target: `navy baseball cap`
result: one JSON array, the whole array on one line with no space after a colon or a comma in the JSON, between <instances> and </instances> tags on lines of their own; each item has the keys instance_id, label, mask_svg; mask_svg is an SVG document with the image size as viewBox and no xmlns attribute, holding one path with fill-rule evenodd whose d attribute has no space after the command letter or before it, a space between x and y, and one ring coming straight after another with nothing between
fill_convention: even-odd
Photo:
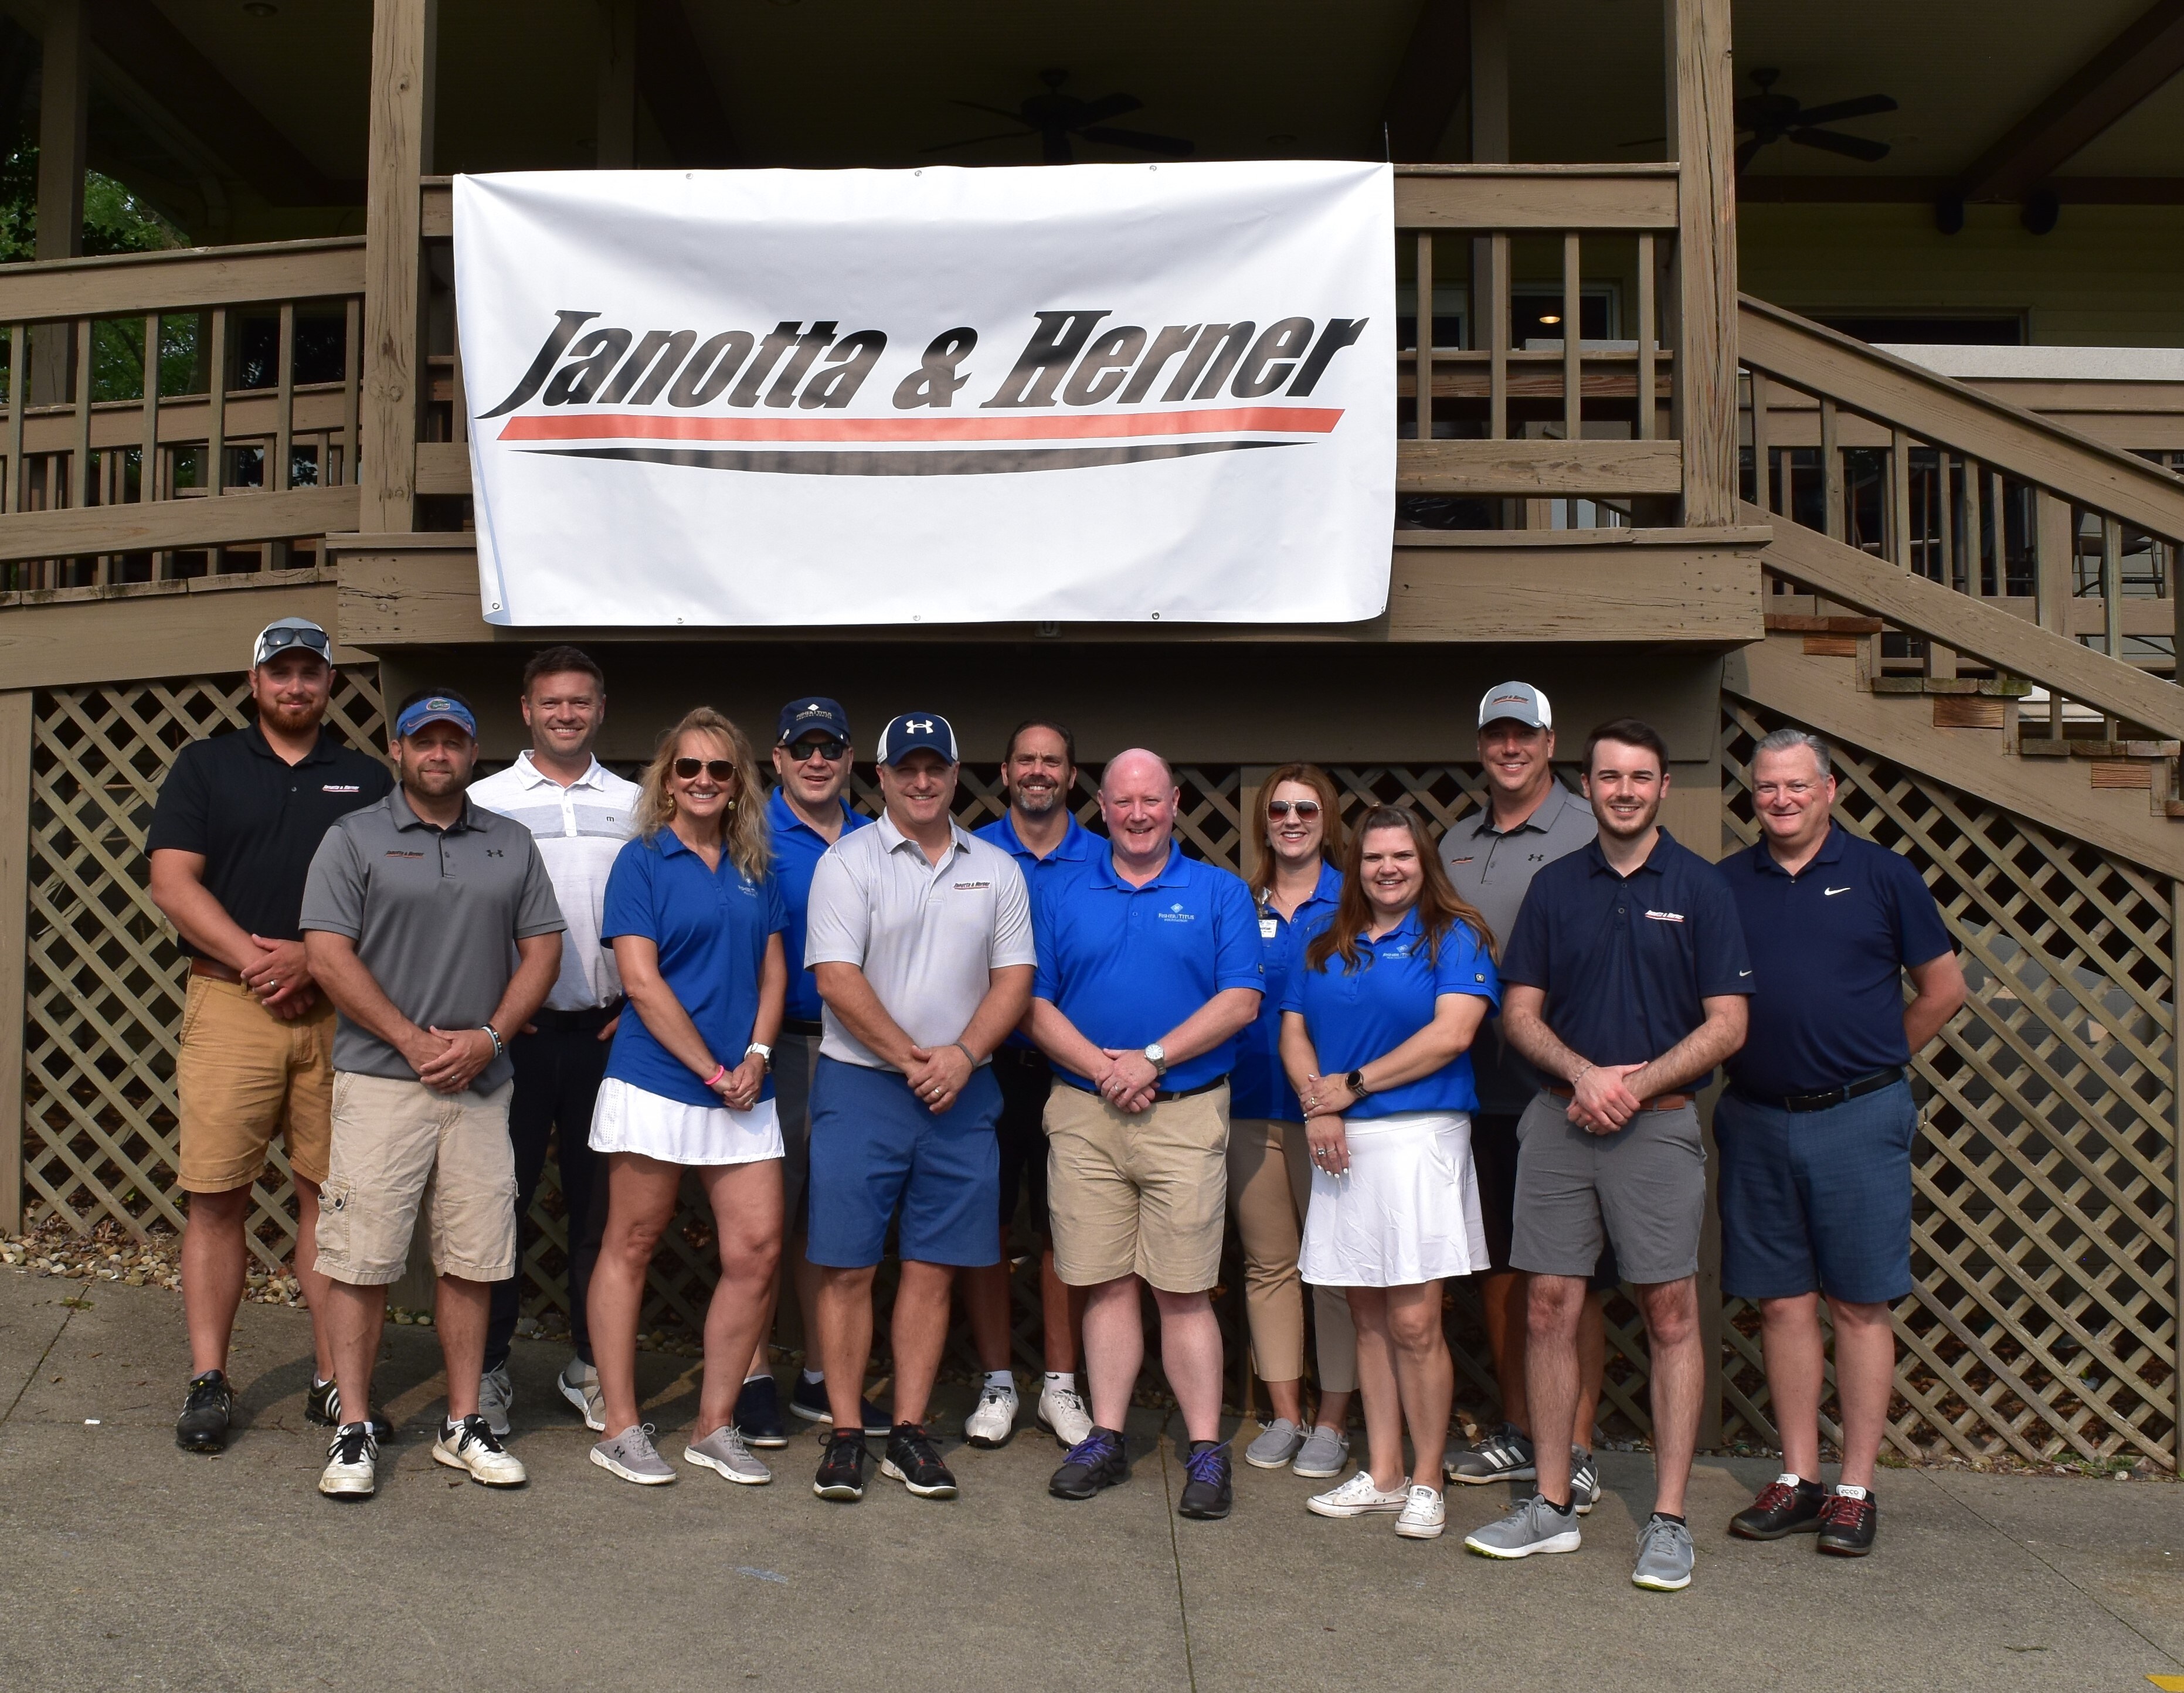
<instances>
[{"instance_id":1,"label":"navy baseball cap","mask_svg":"<svg viewBox=\"0 0 2184 1693\"><path fill-rule=\"evenodd\" d=\"M881 734L876 756L879 764L897 765L911 751L922 749L933 751L951 765L959 761L956 734L948 721L934 712L911 712L892 718Z\"/></svg>"},{"instance_id":2,"label":"navy baseball cap","mask_svg":"<svg viewBox=\"0 0 2184 1693\"><path fill-rule=\"evenodd\" d=\"M474 715L460 701L442 695L431 695L416 701L400 713L394 729L398 738L407 738L428 723L446 721L461 728L475 740L477 732Z\"/></svg>"},{"instance_id":3,"label":"navy baseball cap","mask_svg":"<svg viewBox=\"0 0 2184 1693\"><path fill-rule=\"evenodd\" d=\"M794 700L782 708L778 721L777 743L786 745L809 732L819 731L847 743L852 740L847 715L838 702L822 697L809 697Z\"/></svg>"}]
</instances>

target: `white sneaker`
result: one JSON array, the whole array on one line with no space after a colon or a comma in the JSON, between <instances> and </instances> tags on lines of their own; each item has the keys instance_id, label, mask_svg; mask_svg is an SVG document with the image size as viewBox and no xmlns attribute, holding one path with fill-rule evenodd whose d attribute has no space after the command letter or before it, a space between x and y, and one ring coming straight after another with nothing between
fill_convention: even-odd
<instances>
[{"instance_id":1,"label":"white sneaker","mask_svg":"<svg viewBox=\"0 0 2184 1693\"><path fill-rule=\"evenodd\" d=\"M1377 1486L1368 1471L1361 1469L1338 1487L1306 1499L1306 1508L1313 1513L1333 1518L1348 1518L1376 1512L1397 1512L1404 1510L1408 1501L1405 1491L1384 1491Z\"/></svg>"},{"instance_id":2,"label":"white sneaker","mask_svg":"<svg viewBox=\"0 0 2184 1693\"><path fill-rule=\"evenodd\" d=\"M596 1367L573 1356L557 1378L556 1386L562 1397L582 1416L588 1428L594 1432L604 1434L603 1400Z\"/></svg>"},{"instance_id":3,"label":"white sneaker","mask_svg":"<svg viewBox=\"0 0 2184 1693\"><path fill-rule=\"evenodd\" d=\"M984 1385L977 1406L965 1421L965 1437L971 1446L990 1449L1006 1446L1011 1436L1020 1402L1013 1385L1006 1388L990 1384Z\"/></svg>"},{"instance_id":4,"label":"white sneaker","mask_svg":"<svg viewBox=\"0 0 2184 1693\"><path fill-rule=\"evenodd\" d=\"M358 1499L371 1497L376 1490L376 1462L378 1445L367 1423L344 1424L337 1429L328 1450L328 1461L318 1482L318 1491L329 1497Z\"/></svg>"},{"instance_id":5,"label":"white sneaker","mask_svg":"<svg viewBox=\"0 0 2184 1693\"><path fill-rule=\"evenodd\" d=\"M474 1481L491 1487L512 1487L525 1484L528 1474L523 1464L504 1447L481 1413L472 1413L459 1423L443 1423L432 1450L433 1458L443 1465L466 1471Z\"/></svg>"},{"instance_id":6,"label":"white sneaker","mask_svg":"<svg viewBox=\"0 0 2184 1693\"><path fill-rule=\"evenodd\" d=\"M1446 1524L1446 1506L1442 1493L1428 1486L1414 1484L1408 1489L1407 1499L1395 1527L1398 1536L1416 1540L1429 1540L1441 1536Z\"/></svg>"},{"instance_id":7,"label":"white sneaker","mask_svg":"<svg viewBox=\"0 0 2184 1693\"><path fill-rule=\"evenodd\" d=\"M505 1363L497 1368L485 1372L481 1375L479 1390L479 1414L484 1416L489 1428L497 1438L504 1440L510 1432L510 1416L514 1398L512 1382Z\"/></svg>"},{"instance_id":8,"label":"white sneaker","mask_svg":"<svg viewBox=\"0 0 2184 1693\"><path fill-rule=\"evenodd\" d=\"M1088 1440L1094 1426L1083 1397L1073 1389L1057 1389L1050 1384L1043 1387L1036 1413L1037 1423L1053 1435L1061 1447L1070 1450Z\"/></svg>"}]
</instances>

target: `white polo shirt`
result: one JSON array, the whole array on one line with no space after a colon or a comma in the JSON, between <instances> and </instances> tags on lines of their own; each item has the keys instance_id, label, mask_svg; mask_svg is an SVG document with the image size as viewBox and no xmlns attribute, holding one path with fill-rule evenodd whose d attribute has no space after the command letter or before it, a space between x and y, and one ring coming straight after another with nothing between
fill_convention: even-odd
<instances>
[{"instance_id":1,"label":"white polo shirt","mask_svg":"<svg viewBox=\"0 0 2184 1693\"><path fill-rule=\"evenodd\" d=\"M811 887L805 964L846 963L860 966L884 1010L916 1044L931 1050L957 1041L989 990L992 969L1037 962L1028 894L1021 871L1009 853L951 824L952 846L938 866L883 814L874 827L845 833L819 858ZM829 1006L823 1011L822 1055L869 1068L892 1069L849 1033Z\"/></svg>"},{"instance_id":2,"label":"white polo shirt","mask_svg":"<svg viewBox=\"0 0 2184 1693\"><path fill-rule=\"evenodd\" d=\"M598 1008L619 998L622 991L612 955L600 944L601 911L609 873L622 847L635 833L633 812L641 788L593 760L585 776L566 788L538 770L527 749L508 768L472 783L467 795L475 804L524 825L535 838L566 923L560 972L545 1004L551 1011L574 1011Z\"/></svg>"}]
</instances>

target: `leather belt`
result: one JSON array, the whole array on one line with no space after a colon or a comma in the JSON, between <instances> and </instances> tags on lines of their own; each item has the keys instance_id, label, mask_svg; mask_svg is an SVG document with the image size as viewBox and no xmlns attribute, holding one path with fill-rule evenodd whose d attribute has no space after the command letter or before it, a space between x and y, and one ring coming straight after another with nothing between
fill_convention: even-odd
<instances>
[{"instance_id":1,"label":"leather belt","mask_svg":"<svg viewBox=\"0 0 2184 1693\"><path fill-rule=\"evenodd\" d=\"M1666 1093L1641 1102L1641 1110L1649 1111L1672 1111L1680 1110L1692 1103L1693 1095L1686 1093ZM1574 1091L1573 1087L1549 1085L1545 1091L1563 1099L1574 1099Z\"/></svg>"},{"instance_id":2,"label":"leather belt","mask_svg":"<svg viewBox=\"0 0 2184 1693\"><path fill-rule=\"evenodd\" d=\"M622 1013L626 1002L619 998L605 1006L564 1011L542 1007L529 1021L540 1033L595 1033Z\"/></svg>"},{"instance_id":3,"label":"leather belt","mask_svg":"<svg viewBox=\"0 0 2184 1693\"><path fill-rule=\"evenodd\" d=\"M1206 1094L1228 1083L1230 1078L1225 1073L1206 1083L1184 1089L1156 1091L1153 1096L1154 1102L1157 1103Z\"/></svg>"},{"instance_id":4,"label":"leather belt","mask_svg":"<svg viewBox=\"0 0 2184 1693\"><path fill-rule=\"evenodd\" d=\"M1051 1073L1051 1064L1044 1053L1034 1048L1005 1045L996 1049L990 1060L996 1066L1005 1065L1031 1071Z\"/></svg>"},{"instance_id":5,"label":"leather belt","mask_svg":"<svg viewBox=\"0 0 2184 1693\"><path fill-rule=\"evenodd\" d=\"M1782 1096L1762 1096L1738 1086L1730 1090L1748 1102L1791 1113L1802 1113L1825 1110L1892 1085L1903 1078L1903 1066L1892 1066L1854 1079L1841 1087L1817 1093Z\"/></svg>"},{"instance_id":6,"label":"leather belt","mask_svg":"<svg viewBox=\"0 0 2184 1693\"><path fill-rule=\"evenodd\" d=\"M192 956L189 964L190 974L240 986L242 981L241 973L233 967L218 960L200 956Z\"/></svg>"},{"instance_id":7,"label":"leather belt","mask_svg":"<svg viewBox=\"0 0 2184 1693\"><path fill-rule=\"evenodd\" d=\"M822 1020L784 1017L780 1030L781 1034L815 1039L823 1036L823 1023Z\"/></svg>"}]
</instances>

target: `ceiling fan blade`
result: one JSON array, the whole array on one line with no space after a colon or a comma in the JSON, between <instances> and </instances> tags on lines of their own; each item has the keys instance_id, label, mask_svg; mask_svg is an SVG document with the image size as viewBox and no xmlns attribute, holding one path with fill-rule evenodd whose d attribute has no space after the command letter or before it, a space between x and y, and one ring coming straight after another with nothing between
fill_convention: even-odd
<instances>
[{"instance_id":1,"label":"ceiling fan blade","mask_svg":"<svg viewBox=\"0 0 2184 1693\"><path fill-rule=\"evenodd\" d=\"M1617 144L1618 148L1630 148L1664 143L1666 138L1665 135L1657 135L1652 136L1637 138L1623 142Z\"/></svg>"},{"instance_id":2,"label":"ceiling fan blade","mask_svg":"<svg viewBox=\"0 0 2184 1693\"><path fill-rule=\"evenodd\" d=\"M1041 131L1043 164L1052 165L1074 164L1075 157L1068 131L1057 125Z\"/></svg>"},{"instance_id":3,"label":"ceiling fan blade","mask_svg":"<svg viewBox=\"0 0 2184 1693\"><path fill-rule=\"evenodd\" d=\"M1000 132L928 146L920 150L926 153L950 150L1000 140L1019 140L1029 138L1034 132L1019 129L1012 131Z\"/></svg>"},{"instance_id":4,"label":"ceiling fan blade","mask_svg":"<svg viewBox=\"0 0 2184 1693\"><path fill-rule=\"evenodd\" d=\"M1764 143L1756 137L1742 143L1738 147L1735 158L1735 170L1741 174Z\"/></svg>"},{"instance_id":5,"label":"ceiling fan blade","mask_svg":"<svg viewBox=\"0 0 2184 1693\"><path fill-rule=\"evenodd\" d=\"M1875 163L1886 157L1891 149L1888 144L1825 130L1801 128L1790 132L1787 137L1793 143L1832 153L1867 163Z\"/></svg>"},{"instance_id":6,"label":"ceiling fan blade","mask_svg":"<svg viewBox=\"0 0 2184 1693\"><path fill-rule=\"evenodd\" d=\"M1084 125L1102 123L1110 119L1141 109L1142 102L1134 96L1117 92L1084 103L1078 115L1078 124L1080 128Z\"/></svg>"},{"instance_id":7,"label":"ceiling fan blade","mask_svg":"<svg viewBox=\"0 0 2184 1693\"><path fill-rule=\"evenodd\" d=\"M1188 156L1195 153L1195 144L1186 140L1137 131L1090 125L1078 131L1087 140L1107 145L1178 158Z\"/></svg>"},{"instance_id":8,"label":"ceiling fan blade","mask_svg":"<svg viewBox=\"0 0 2184 1693\"><path fill-rule=\"evenodd\" d=\"M950 102L963 108L1000 117L1013 122L1022 123L1026 121L1021 111L999 108L977 102L956 99Z\"/></svg>"},{"instance_id":9,"label":"ceiling fan blade","mask_svg":"<svg viewBox=\"0 0 2184 1693\"><path fill-rule=\"evenodd\" d=\"M1833 123L1853 118L1897 111L1899 104L1893 97L1882 94L1875 94L1809 109L1800 109L1794 121L1801 126Z\"/></svg>"}]
</instances>

